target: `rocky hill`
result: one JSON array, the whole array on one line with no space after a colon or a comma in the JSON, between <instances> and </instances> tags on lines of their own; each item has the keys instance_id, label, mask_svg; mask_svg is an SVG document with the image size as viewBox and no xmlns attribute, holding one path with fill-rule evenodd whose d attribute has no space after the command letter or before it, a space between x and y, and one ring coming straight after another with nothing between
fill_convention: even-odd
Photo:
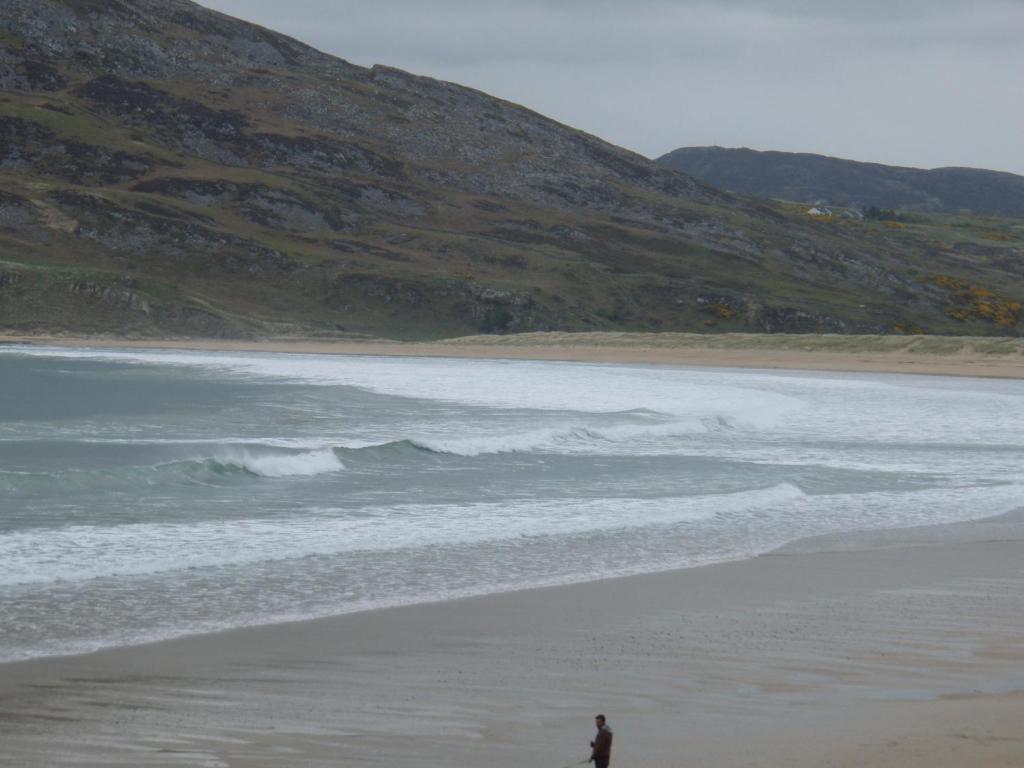
<instances>
[{"instance_id":1,"label":"rocky hill","mask_svg":"<svg viewBox=\"0 0 1024 768\"><path fill-rule=\"evenodd\" d=\"M0 0L0 330L153 335L375 334L404 338L549 329L836 331L885 332L908 329L977 334L1019 332L1020 242L1014 231L998 242L969 227L942 238L880 226L811 220L803 212L716 190L694 179L518 106L473 90L381 66L360 68L271 31L177 0ZM978 308L977 289L999 313Z\"/></svg>"},{"instance_id":2,"label":"rocky hill","mask_svg":"<svg viewBox=\"0 0 1024 768\"><path fill-rule=\"evenodd\" d=\"M774 198L810 203L823 201L833 205L905 210L1024 217L1024 176L988 170L951 167L928 170L854 161L814 154L711 147L686 147L671 152L657 159L665 166L688 174L720 188L764 198Z\"/></svg>"}]
</instances>

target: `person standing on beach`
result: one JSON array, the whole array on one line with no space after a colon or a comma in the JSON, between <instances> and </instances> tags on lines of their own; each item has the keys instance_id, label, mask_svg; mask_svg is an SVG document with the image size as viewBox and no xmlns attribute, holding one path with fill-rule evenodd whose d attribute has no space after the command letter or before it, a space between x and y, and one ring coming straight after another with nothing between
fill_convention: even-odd
<instances>
[{"instance_id":1,"label":"person standing on beach","mask_svg":"<svg viewBox=\"0 0 1024 768\"><path fill-rule=\"evenodd\" d=\"M592 751L590 761L594 763L595 768L608 768L610 761L610 757L613 735L611 729L606 723L606 717L602 714L598 714L595 719L595 723L597 728L597 733L594 740L590 744Z\"/></svg>"}]
</instances>

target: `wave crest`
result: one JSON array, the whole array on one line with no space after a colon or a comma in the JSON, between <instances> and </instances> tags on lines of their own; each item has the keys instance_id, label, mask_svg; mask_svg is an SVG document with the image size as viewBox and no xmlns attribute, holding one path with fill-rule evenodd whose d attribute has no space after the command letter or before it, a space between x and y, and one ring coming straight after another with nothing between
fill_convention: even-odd
<instances>
[{"instance_id":1,"label":"wave crest","mask_svg":"<svg viewBox=\"0 0 1024 768\"><path fill-rule=\"evenodd\" d=\"M344 466L332 449L320 449L301 453L273 454L258 455L245 451L230 452L212 459L204 460L203 463L214 468L236 468L262 477L275 478L294 476L311 476L345 470Z\"/></svg>"}]
</instances>

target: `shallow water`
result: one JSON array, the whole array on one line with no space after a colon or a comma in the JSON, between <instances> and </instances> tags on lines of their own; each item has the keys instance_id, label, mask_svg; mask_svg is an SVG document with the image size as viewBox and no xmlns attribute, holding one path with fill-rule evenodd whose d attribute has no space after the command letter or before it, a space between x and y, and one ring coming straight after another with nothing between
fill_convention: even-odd
<instances>
[{"instance_id":1,"label":"shallow water","mask_svg":"<svg viewBox=\"0 0 1024 768\"><path fill-rule=\"evenodd\" d=\"M956 521L990 516L1024 505L1024 382L869 375L764 372L620 365L263 354L198 353L17 348L0 350L0 660L75 652L225 628L749 557L807 535Z\"/></svg>"}]
</instances>

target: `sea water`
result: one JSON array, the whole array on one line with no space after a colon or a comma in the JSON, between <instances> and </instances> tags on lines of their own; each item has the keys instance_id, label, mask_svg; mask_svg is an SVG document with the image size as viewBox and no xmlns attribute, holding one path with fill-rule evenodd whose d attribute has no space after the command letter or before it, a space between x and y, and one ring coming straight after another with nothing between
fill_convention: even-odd
<instances>
[{"instance_id":1,"label":"sea water","mask_svg":"<svg viewBox=\"0 0 1024 768\"><path fill-rule=\"evenodd\" d=\"M0 350L0 661L72 653L230 628L746 558L811 535L951 522L991 516L1024 506L1024 382L883 375L830 374L540 362L10 347Z\"/></svg>"}]
</instances>

